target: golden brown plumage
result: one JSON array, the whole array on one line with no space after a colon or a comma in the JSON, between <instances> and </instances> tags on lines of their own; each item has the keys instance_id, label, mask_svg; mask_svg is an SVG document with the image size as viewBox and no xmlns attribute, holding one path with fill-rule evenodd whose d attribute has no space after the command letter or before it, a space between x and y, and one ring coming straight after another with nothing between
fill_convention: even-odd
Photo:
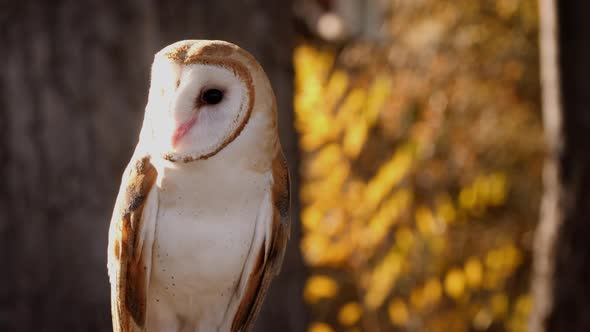
<instances>
[{"instance_id":1,"label":"golden brown plumage","mask_svg":"<svg viewBox=\"0 0 590 332\"><path fill-rule=\"evenodd\" d=\"M142 241L140 231L144 225L142 216L145 204L156 180L157 172L151 163L149 157L143 157L135 162L124 178L124 189L118 198L109 233L110 238L109 259L109 271L112 285L112 312L115 331L142 331L145 325L147 296L148 266L144 260Z\"/></svg>"}]
</instances>

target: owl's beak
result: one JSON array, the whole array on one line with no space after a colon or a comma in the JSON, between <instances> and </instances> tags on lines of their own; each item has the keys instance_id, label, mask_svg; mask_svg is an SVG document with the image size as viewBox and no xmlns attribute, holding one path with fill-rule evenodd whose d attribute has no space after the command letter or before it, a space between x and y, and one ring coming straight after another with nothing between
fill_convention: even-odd
<instances>
[{"instance_id":1,"label":"owl's beak","mask_svg":"<svg viewBox=\"0 0 590 332\"><path fill-rule=\"evenodd\" d=\"M172 146L174 149L178 145L180 141L193 126L195 125L197 118L195 115L188 120L183 123L179 126L177 127L172 136Z\"/></svg>"}]
</instances>

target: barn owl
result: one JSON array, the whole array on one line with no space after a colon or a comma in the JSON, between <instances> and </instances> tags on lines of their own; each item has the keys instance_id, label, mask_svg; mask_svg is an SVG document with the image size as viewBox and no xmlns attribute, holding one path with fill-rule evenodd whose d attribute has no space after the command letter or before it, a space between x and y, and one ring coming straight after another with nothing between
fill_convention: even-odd
<instances>
[{"instance_id":1,"label":"barn owl","mask_svg":"<svg viewBox=\"0 0 590 332\"><path fill-rule=\"evenodd\" d=\"M225 332L250 331L271 280L280 270L289 233L289 182L288 171L278 137L276 101L269 81L262 68L250 54L233 44L221 41L189 40L175 43L156 53L152 67L151 82L143 125L135 151L124 173L109 230L108 267L111 286L111 302L114 331L172 331Z\"/></svg>"}]
</instances>

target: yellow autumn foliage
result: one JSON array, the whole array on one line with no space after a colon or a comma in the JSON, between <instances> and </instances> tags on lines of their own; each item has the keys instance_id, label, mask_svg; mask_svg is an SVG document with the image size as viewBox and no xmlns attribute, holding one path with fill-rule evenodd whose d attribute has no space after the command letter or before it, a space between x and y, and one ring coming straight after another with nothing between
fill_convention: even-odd
<instances>
[{"instance_id":1,"label":"yellow autumn foliage","mask_svg":"<svg viewBox=\"0 0 590 332\"><path fill-rule=\"evenodd\" d=\"M335 330L329 325L325 323L321 322L312 322L308 330L308 332L335 332Z\"/></svg>"},{"instance_id":2,"label":"yellow autumn foliage","mask_svg":"<svg viewBox=\"0 0 590 332\"><path fill-rule=\"evenodd\" d=\"M361 317L362 313L362 308L359 303L355 302L349 302L343 306L339 311L338 316L338 320L341 325L347 326L351 326L357 323Z\"/></svg>"},{"instance_id":3,"label":"yellow autumn foliage","mask_svg":"<svg viewBox=\"0 0 590 332\"><path fill-rule=\"evenodd\" d=\"M538 110L538 87L536 61L536 9L534 0L437 1L427 0L416 2L388 1L380 42L352 40L340 49L317 41L300 43L295 49L295 121L301 152L300 185L302 237L300 249L311 274L305 285L304 298L312 310L311 332L390 330L443 332L448 331L525 331L530 305L527 284L531 249L530 236L536 220L542 156L541 122Z\"/></svg>"},{"instance_id":4,"label":"yellow autumn foliage","mask_svg":"<svg viewBox=\"0 0 590 332\"><path fill-rule=\"evenodd\" d=\"M317 275L309 278L306 283L304 292L304 296L307 301L312 303L318 301L322 299L334 297L337 293L339 288L336 281L326 276L321 276Z\"/></svg>"},{"instance_id":5,"label":"yellow autumn foliage","mask_svg":"<svg viewBox=\"0 0 590 332\"><path fill-rule=\"evenodd\" d=\"M392 301L388 309L389 317L392 323L399 326L404 326L408 322L409 316L409 312L405 303L402 299L397 298Z\"/></svg>"},{"instance_id":6,"label":"yellow autumn foliage","mask_svg":"<svg viewBox=\"0 0 590 332\"><path fill-rule=\"evenodd\" d=\"M444 286L446 294L452 298L457 299L463 295L465 291L466 281L465 275L461 269L453 268L455 269L450 270L446 276Z\"/></svg>"}]
</instances>

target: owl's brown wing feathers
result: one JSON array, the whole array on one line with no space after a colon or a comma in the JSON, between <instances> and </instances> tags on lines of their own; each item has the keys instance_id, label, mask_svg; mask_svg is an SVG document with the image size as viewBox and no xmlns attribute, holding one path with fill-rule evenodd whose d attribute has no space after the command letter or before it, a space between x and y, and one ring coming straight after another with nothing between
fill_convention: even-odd
<instances>
[{"instance_id":1,"label":"owl's brown wing feathers","mask_svg":"<svg viewBox=\"0 0 590 332\"><path fill-rule=\"evenodd\" d=\"M290 231L290 220L289 216L290 202L289 173L285 159L280 149L272 163L272 174L273 182L271 194L272 204L272 218L269 222L271 225L270 238L266 237L260 247L256 261L240 303L232 323L231 332L248 332L252 330L256 318L261 308L265 296L272 279L279 273L283 260ZM271 247L266 252L266 243Z\"/></svg>"},{"instance_id":2,"label":"owl's brown wing feathers","mask_svg":"<svg viewBox=\"0 0 590 332\"><path fill-rule=\"evenodd\" d=\"M151 265L151 254L155 224L155 216L153 212L154 206L147 207L149 199L155 194L154 185L157 175L157 171L151 163L149 157L144 157L131 162L124 174L120 190L117 199L109 231L108 267L111 285L111 306L114 332L122 332L141 331L145 330L147 296L147 290Z\"/></svg>"}]
</instances>

